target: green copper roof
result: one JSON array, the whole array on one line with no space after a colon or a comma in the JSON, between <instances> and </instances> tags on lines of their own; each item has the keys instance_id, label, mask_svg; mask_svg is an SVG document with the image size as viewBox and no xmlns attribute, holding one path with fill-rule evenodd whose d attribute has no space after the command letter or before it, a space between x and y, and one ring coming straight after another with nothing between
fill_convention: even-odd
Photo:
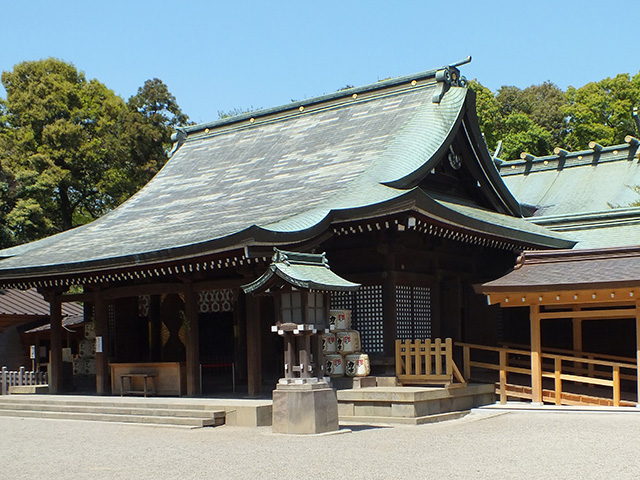
<instances>
[{"instance_id":1,"label":"green copper roof","mask_svg":"<svg viewBox=\"0 0 640 480\"><path fill-rule=\"evenodd\" d=\"M350 282L339 276L332 271L324 254L309 254L276 250L271 264L266 272L255 281L242 287L246 293L251 293L268 287L276 277L288 284L299 288L323 291L353 291L359 288L360 284Z\"/></svg>"},{"instance_id":2,"label":"green copper roof","mask_svg":"<svg viewBox=\"0 0 640 480\"><path fill-rule=\"evenodd\" d=\"M640 161L638 149L633 143L604 147L595 144L593 149L523 160L502 163L499 168L504 181L517 199L524 204L530 205L534 210L534 215L528 220L549 229L561 233L577 242L575 248L584 249L628 246L638 244L640 240L640 209L636 206L640 200L640 194L636 188L640 183Z\"/></svg>"},{"instance_id":3,"label":"green copper roof","mask_svg":"<svg viewBox=\"0 0 640 480\"><path fill-rule=\"evenodd\" d=\"M499 168L504 181L514 195L521 203L533 206L536 210L533 216L566 215L605 211L620 207L629 207L632 203L640 200L640 195L633 187L640 184L640 162L637 148L628 144L623 144L604 148L600 151L590 150L569 153L565 156L556 155L536 158L531 161L520 160L502 163Z\"/></svg>"},{"instance_id":4,"label":"green copper roof","mask_svg":"<svg viewBox=\"0 0 640 480\"><path fill-rule=\"evenodd\" d=\"M415 75L205 125L191 127L179 134L171 160L144 188L114 211L87 225L30 244L0 251L0 279L79 274L113 268L131 267L216 253L253 245L283 245L303 242L325 232L333 222L404 211L409 207L423 213L438 206L438 201L428 199L428 190L419 183L442 163L455 141L467 145L468 187L485 199L475 206L442 209L481 235L504 235L520 244L542 247L557 246L571 247L572 242L535 233L527 222L518 218L519 206L504 186L482 140L477 124L473 92L453 85L436 104L433 100L443 86L435 81L435 71ZM510 218L487 214L487 207Z\"/></svg>"}]
</instances>

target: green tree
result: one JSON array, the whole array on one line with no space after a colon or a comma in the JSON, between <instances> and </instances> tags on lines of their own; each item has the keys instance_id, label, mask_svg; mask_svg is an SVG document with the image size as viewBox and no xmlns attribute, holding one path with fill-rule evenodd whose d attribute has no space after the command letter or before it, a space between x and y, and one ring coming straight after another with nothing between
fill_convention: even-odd
<instances>
[{"instance_id":1,"label":"green tree","mask_svg":"<svg viewBox=\"0 0 640 480\"><path fill-rule=\"evenodd\" d=\"M530 137L539 137L543 131L550 133L552 146L564 147L567 134L567 123L564 109L567 104L564 94L561 89L551 82L547 81L539 85L532 85L522 90L513 86L504 86L499 89L495 97L500 106L502 114L505 119L514 114L527 116L533 124L537 127L534 132L530 132ZM505 127L512 133L516 133L513 129L518 125L529 129L529 124L520 118ZM550 151L543 151L538 150L529 152L536 155L543 155L551 153ZM546 148L546 133L545 140L540 142L534 142L540 148ZM526 135L527 131L521 131L521 137Z\"/></svg>"},{"instance_id":2,"label":"green tree","mask_svg":"<svg viewBox=\"0 0 640 480\"><path fill-rule=\"evenodd\" d=\"M122 113L116 128L117 134L110 137L113 149L120 152L106 173L100 187L112 200L112 207L114 207L135 193L157 173L167 161L167 152L171 146L171 135L174 129L189 124L189 119L181 110L175 98L161 80L156 78L146 81L127 102L127 107Z\"/></svg>"},{"instance_id":3,"label":"green tree","mask_svg":"<svg viewBox=\"0 0 640 480\"><path fill-rule=\"evenodd\" d=\"M519 158L521 153L526 152L536 156L541 156L550 154L554 148L552 134L541 126L537 124L526 114L520 112L516 112L509 115L504 121L502 157L508 159L514 159Z\"/></svg>"},{"instance_id":4,"label":"green tree","mask_svg":"<svg viewBox=\"0 0 640 480\"><path fill-rule=\"evenodd\" d=\"M480 128L485 137L486 144L491 151L494 151L499 141L502 140L504 129L504 119L501 107L491 90L483 86L475 79L468 82L468 87L476 94L476 106Z\"/></svg>"},{"instance_id":5,"label":"green tree","mask_svg":"<svg viewBox=\"0 0 640 480\"><path fill-rule=\"evenodd\" d=\"M629 134L638 135L632 116L633 107L640 104L640 73L631 78L628 74L620 74L612 78L607 78L598 82L592 82L580 88L569 87L566 92L567 104L565 111L568 121L569 131L567 139L568 145L574 150L587 149L589 141L595 141L603 145L612 145L624 142L624 137Z\"/></svg>"},{"instance_id":6,"label":"green tree","mask_svg":"<svg viewBox=\"0 0 640 480\"><path fill-rule=\"evenodd\" d=\"M150 80L126 103L98 80L89 80L71 64L52 58L44 60L24 62L15 66L13 71L2 73L2 81L8 96L0 106L0 225L0 242L4 245L32 240L86 223L102 215L119 204L144 185L166 162L172 128L188 121L165 85L158 79ZM2 228L9 232L11 239L7 240Z\"/></svg>"},{"instance_id":7,"label":"green tree","mask_svg":"<svg viewBox=\"0 0 640 480\"><path fill-rule=\"evenodd\" d=\"M476 103L480 126L489 149L494 151L499 141L503 141L501 157L507 159L517 159L523 151L537 156L549 154L555 145L563 145L560 140L566 130L562 115L559 110L564 103L561 90L549 82L522 90L512 86L502 86L496 95L473 79L468 85L476 93Z\"/></svg>"},{"instance_id":8,"label":"green tree","mask_svg":"<svg viewBox=\"0 0 640 480\"><path fill-rule=\"evenodd\" d=\"M44 235L76 226L75 215L94 217L103 213L101 194L96 188L107 163L109 153L104 141L104 129L116 120L125 104L102 84L95 80L88 81L74 66L55 59L34 62L26 62L16 65L13 71L2 73L2 81L7 93L6 107L8 128L6 143L13 145L9 155L5 154L8 165L17 179L16 202L9 217L15 219L41 217L46 220L39 224Z\"/></svg>"}]
</instances>

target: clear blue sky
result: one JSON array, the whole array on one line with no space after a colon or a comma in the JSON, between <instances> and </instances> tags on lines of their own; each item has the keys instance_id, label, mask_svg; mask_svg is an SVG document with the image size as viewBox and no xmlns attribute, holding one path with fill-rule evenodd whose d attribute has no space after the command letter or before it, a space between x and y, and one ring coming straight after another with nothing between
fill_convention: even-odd
<instances>
[{"instance_id":1,"label":"clear blue sky","mask_svg":"<svg viewBox=\"0 0 640 480\"><path fill-rule=\"evenodd\" d=\"M503 85L527 86L550 80L565 90L568 85L579 86L621 73L637 74L640 69L638 30L640 3L636 0L530 1L508 0L463 1L401 0L300 0L152 1L134 0L80 1L0 0L0 70L5 71L23 61L55 57L72 63L89 78L96 78L125 99L134 94L146 79L157 77L166 83L185 113L198 123L216 120L218 110L253 107L271 107L334 91L347 85L363 85L387 77L416 73L473 56L472 63L461 68L468 79L475 78L494 91Z\"/></svg>"}]
</instances>

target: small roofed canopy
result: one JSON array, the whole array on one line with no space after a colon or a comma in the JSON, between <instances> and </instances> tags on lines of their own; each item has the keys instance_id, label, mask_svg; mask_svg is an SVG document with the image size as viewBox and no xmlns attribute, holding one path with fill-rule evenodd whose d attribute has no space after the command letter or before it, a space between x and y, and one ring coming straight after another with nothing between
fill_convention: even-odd
<instances>
[{"instance_id":1,"label":"small roofed canopy","mask_svg":"<svg viewBox=\"0 0 640 480\"><path fill-rule=\"evenodd\" d=\"M500 278L475 287L477 292L487 295L490 304L499 303L503 306L554 305L623 302L635 303L640 293L640 245L631 247L585 250L533 251L523 253L512 271Z\"/></svg>"},{"instance_id":2,"label":"small roofed canopy","mask_svg":"<svg viewBox=\"0 0 640 480\"><path fill-rule=\"evenodd\" d=\"M319 291L353 291L358 289L361 285L349 281L334 273L331 269L324 253L320 254L312 254L284 251L274 248L275 252L271 264L265 273L252 283L242 286L245 293L264 293L274 286L287 284L298 288Z\"/></svg>"}]
</instances>

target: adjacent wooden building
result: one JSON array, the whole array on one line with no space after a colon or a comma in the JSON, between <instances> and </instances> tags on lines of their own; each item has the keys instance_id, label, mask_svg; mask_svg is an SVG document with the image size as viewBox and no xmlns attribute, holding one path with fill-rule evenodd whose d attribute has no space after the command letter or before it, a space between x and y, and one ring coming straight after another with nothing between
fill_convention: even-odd
<instances>
[{"instance_id":1,"label":"adjacent wooden building","mask_svg":"<svg viewBox=\"0 0 640 480\"><path fill-rule=\"evenodd\" d=\"M517 161L499 162L500 172L506 184L530 213L530 222L566 236L577 243L572 250L546 251L526 251L519 258L511 272L501 278L476 286L477 291L486 294L489 304L501 305L503 309L503 340L501 370L505 378L508 371L522 373L508 366L508 355L529 355L526 351L517 353L505 346L523 343L531 358L531 394L525 392L524 397L537 402L580 403L575 395L563 395L562 382L588 384L592 393L595 387L613 387L612 404L621 405L621 389L636 392L629 398L636 403L640 392L638 372L640 365L640 274L638 268L640 233L640 173L639 140L628 134L625 144L604 147L592 141L588 150L573 152L557 149L554 155L535 158L525 153ZM517 397L524 392L510 392ZM545 397L545 392L551 393L554 397Z\"/></svg>"}]
</instances>

